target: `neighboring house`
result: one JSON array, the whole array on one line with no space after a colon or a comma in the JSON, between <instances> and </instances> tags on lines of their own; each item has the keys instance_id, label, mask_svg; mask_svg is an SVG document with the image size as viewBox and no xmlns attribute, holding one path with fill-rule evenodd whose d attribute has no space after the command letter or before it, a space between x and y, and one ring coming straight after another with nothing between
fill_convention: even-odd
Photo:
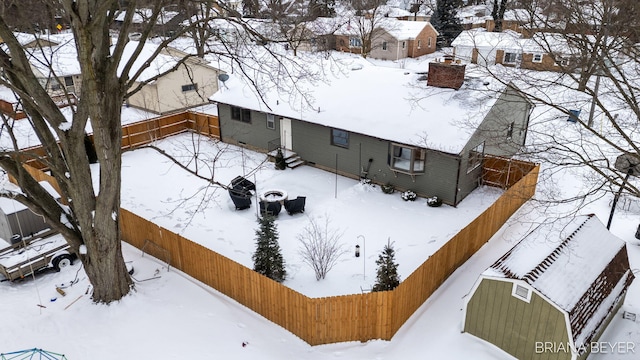
<instances>
[{"instance_id":1,"label":"neighboring house","mask_svg":"<svg viewBox=\"0 0 640 360\"><path fill-rule=\"evenodd\" d=\"M435 29L429 22L415 21L403 21L390 19L380 24L383 30L374 41L374 45L369 55L372 58L387 60L398 60L404 58L414 58L435 52L436 48L436 40L438 33Z\"/></svg>"},{"instance_id":2,"label":"neighboring house","mask_svg":"<svg viewBox=\"0 0 640 360\"><path fill-rule=\"evenodd\" d=\"M180 65L180 61L188 55L174 48L164 48L160 53L141 74L134 87L143 82L148 82L137 92L125 100L125 104L159 114L167 113L208 103L208 98L218 90L218 76L220 71L210 65L202 59L191 56ZM147 42L131 70L132 74L136 72L157 49L157 45ZM131 41L125 47L125 59L132 52L139 42ZM172 69L176 69L161 76L159 75ZM118 71L122 71L122 63Z\"/></svg>"},{"instance_id":3,"label":"neighboring house","mask_svg":"<svg viewBox=\"0 0 640 360\"><path fill-rule=\"evenodd\" d=\"M141 74L135 86L145 82L141 89L126 100L126 104L152 112L162 114L208 103L208 99L218 88L217 76L220 72L198 57L190 57L179 66L175 68L187 54L173 48L164 48ZM32 35L24 35L20 38L32 67L36 76L54 100L64 102L73 101L81 95L82 76L77 56L73 34L62 34L50 35L45 38L46 42ZM157 45L147 41L131 70L132 75L148 60L157 49ZM120 67L126 62L139 42L129 41L124 52ZM175 69L157 78L159 74Z\"/></svg>"},{"instance_id":4,"label":"neighboring house","mask_svg":"<svg viewBox=\"0 0 640 360\"><path fill-rule=\"evenodd\" d=\"M452 43L455 58L466 63L472 63L487 66L498 64L511 67L519 67L525 69L543 71L561 71L565 72L574 70L580 63L580 48L588 41L594 42L598 40L592 35L579 35L537 32L530 38L523 38L521 34L508 30L501 32L489 32L482 28L463 31ZM573 39L579 46L572 46L567 39Z\"/></svg>"},{"instance_id":5,"label":"neighboring house","mask_svg":"<svg viewBox=\"0 0 640 360\"><path fill-rule=\"evenodd\" d=\"M524 144L532 105L510 86L471 78L465 80L465 65L430 63L428 76L410 73L405 70L376 67L361 59L355 59L348 69L325 69L325 74L338 74L316 82L281 79L277 88L261 82L261 89L273 89L257 96L253 87L235 73L211 99L218 103L218 113L223 141L242 145L267 152L279 147L295 153L308 164L355 178L366 178L378 184L390 184L399 189L410 189L422 196L439 196L445 203L456 205L478 186L484 154L511 156ZM302 93L285 91L287 89L302 89Z\"/></svg>"},{"instance_id":6,"label":"neighboring house","mask_svg":"<svg viewBox=\"0 0 640 360\"><path fill-rule=\"evenodd\" d=\"M472 63L487 66L497 64L495 63L514 66L520 66L522 59L522 53L521 34L509 30L502 32L489 32L482 28L462 31L451 44L454 49L454 54L455 58L467 63Z\"/></svg>"},{"instance_id":7,"label":"neighboring house","mask_svg":"<svg viewBox=\"0 0 640 360\"><path fill-rule=\"evenodd\" d=\"M170 35L173 33L183 20L189 17L176 6L168 6L161 9L155 22L153 30L155 34ZM137 8L132 16L130 31L143 31L154 12L154 9L150 8ZM113 25L114 30L118 30L122 27L127 15L127 11L122 11L117 14L114 20Z\"/></svg>"},{"instance_id":8,"label":"neighboring house","mask_svg":"<svg viewBox=\"0 0 640 360\"><path fill-rule=\"evenodd\" d=\"M376 26L371 33L371 48L368 57L387 60L396 60L409 57L413 58L435 52L436 48L435 42L438 34L434 27L429 22L419 21L411 21L399 20L392 18L384 18L374 23L368 23L366 19L362 25L367 26ZM356 53L360 53L362 48L362 37L357 27L352 22L348 22L335 32L336 38L336 50Z\"/></svg>"},{"instance_id":9,"label":"neighboring house","mask_svg":"<svg viewBox=\"0 0 640 360\"><path fill-rule=\"evenodd\" d=\"M80 92L81 78L81 72L76 50L74 36L70 33L44 35L20 34L17 38L25 49L25 54L30 62L32 70L42 85L53 98L58 97L62 98L66 94L70 94L71 97L76 97Z\"/></svg>"},{"instance_id":10,"label":"neighboring house","mask_svg":"<svg viewBox=\"0 0 640 360\"><path fill-rule=\"evenodd\" d=\"M586 359L592 344L596 342L623 302L627 289L634 277L630 269L625 242L611 234L594 214L542 225L524 238L508 252L482 273L465 301L463 327L464 331L492 343L518 359Z\"/></svg>"}]
</instances>

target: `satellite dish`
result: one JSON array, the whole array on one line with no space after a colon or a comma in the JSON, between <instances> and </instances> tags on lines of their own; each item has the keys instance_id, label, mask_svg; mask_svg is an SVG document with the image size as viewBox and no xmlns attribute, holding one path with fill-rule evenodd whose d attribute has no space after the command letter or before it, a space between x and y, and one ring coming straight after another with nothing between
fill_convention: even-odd
<instances>
[{"instance_id":1,"label":"satellite dish","mask_svg":"<svg viewBox=\"0 0 640 360\"><path fill-rule=\"evenodd\" d=\"M225 82L229 79L229 75L225 73L222 73L218 75L218 79L224 83Z\"/></svg>"}]
</instances>

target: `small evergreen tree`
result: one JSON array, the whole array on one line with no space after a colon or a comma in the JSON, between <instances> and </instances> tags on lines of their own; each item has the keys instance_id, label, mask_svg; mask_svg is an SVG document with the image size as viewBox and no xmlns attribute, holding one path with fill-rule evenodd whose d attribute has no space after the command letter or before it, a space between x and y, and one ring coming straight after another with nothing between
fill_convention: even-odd
<instances>
[{"instance_id":1,"label":"small evergreen tree","mask_svg":"<svg viewBox=\"0 0 640 360\"><path fill-rule=\"evenodd\" d=\"M254 264L254 271L266 276L278 282L283 282L286 277L286 272L284 266L284 260L278 242L279 235L275 224L273 216L264 216L258 220L259 224L259 228L256 232L256 240L257 246L256 251L252 257Z\"/></svg>"},{"instance_id":2,"label":"small evergreen tree","mask_svg":"<svg viewBox=\"0 0 640 360\"><path fill-rule=\"evenodd\" d=\"M457 16L457 9L459 5L459 0L437 0L436 5L436 9L431 19L432 24L439 34L436 43L438 48L446 47L450 46L452 41L461 33L462 29L459 18Z\"/></svg>"},{"instance_id":3,"label":"small evergreen tree","mask_svg":"<svg viewBox=\"0 0 640 360\"><path fill-rule=\"evenodd\" d=\"M384 248L378 259L376 260L376 264L378 265L376 282L371 291L385 291L392 290L400 284L400 278L397 272L398 265L395 262L395 252L390 242Z\"/></svg>"}]
</instances>

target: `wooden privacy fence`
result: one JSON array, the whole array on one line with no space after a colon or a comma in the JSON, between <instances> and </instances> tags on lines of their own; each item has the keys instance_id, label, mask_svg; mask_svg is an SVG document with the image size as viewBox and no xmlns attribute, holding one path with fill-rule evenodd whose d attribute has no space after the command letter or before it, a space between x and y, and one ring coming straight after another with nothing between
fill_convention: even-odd
<instances>
[{"instance_id":1,"label":"wooden privacy fence","mask_svg":"<svg viewBox=\"0 0 640 360\"><path fill-rule=\"evenodd\" d=\"M145 145L154 141L184 132L190 130L212 137L220 138L220 131L218 117L206 114L188 111L180 113L173 114L146 120L126 125L122 129L122 149L130 149Z\"/></svg>"},{"instance_id":2,"label":"wooden privacy fence","mask_svg":"<svg viewBox=\"0 0 640 360\"><path fill-rule=\"evenodd\" d=\"M409 318L457 268L470 258L480 247L490 239L514 212L534 195L540 166L530 163L520 163L522 170L528 164L528 171L523 171L523 176L502 194L498 200L433 254L395 289L390 291L317 298L310 298L268 278L234 261L140 217L124 209L120 211L121 235L123 240L140 249L150 240L164 253L156 255L162 259L168 253L171 259L171 265L228 296L296 335L311 345L378 339L389 340ZM28 169L39 180L47 180L57 189L57 184L53 178L36 169Z\"/></svg>"},{"instance_id":3,"label":"wooden privacy fence","mask_svg":"<svg viewBox=\"0 0 640 360\"><path fill-rule=\"evenodd\" d=\"M187 131L193 131L214 138L220 138L220 130L218 116L189 111L179 113L163 116L129 124L122 127L122 143L121 145L123 150L133 149L167 137ZM36 159L46 157L46 153L41 146L37 146L20 150L31 158L25 162L31 166L40 169L46 169L47 165ZM93 135L89 135L89 136L93 142Z\"/></svg>"}]
</instances>

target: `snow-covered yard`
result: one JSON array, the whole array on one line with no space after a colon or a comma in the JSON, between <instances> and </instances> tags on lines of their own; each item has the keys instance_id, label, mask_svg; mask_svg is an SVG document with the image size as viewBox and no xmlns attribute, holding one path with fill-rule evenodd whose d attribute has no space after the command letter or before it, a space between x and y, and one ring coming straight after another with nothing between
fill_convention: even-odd
<instances>
[{"instance_id":1,"label":"snow-covered yard","mask_svg":"<svg viewBox=\"0 0 640 360\"><path fill-rule=\"evenodd\" d=\"M199 170L207 177L212 173L207 166L212 164L215 156L215 180L227 185L236 176L251 173L247 177L256 183L258 194L270 189L284 190L290 197L307 196L305 214L288 215L283 209L276 221L288 277L284 284L310 297L315 297L359 293L364 289L370 289L375 281L376 259L384 246L390 240L396 249L401 279L405 278L451 237L475 218L500 196L501 190L488 187L481 187L455 208L446 205L438 208L427 207L425 199L403 202L399 192L384 194L378 186L363 185L357 181L307 166L279 171L261 154L203 138L195 139L188 133L157 142L156 146L175 156L195 170L195 161L189 158L194 153L193 144L197 143ZM126 153L123 158L123 207L191 240L199 243L248 267L253 268L251 256L255 250L255 237L257 210L256 195L252 207L246 210L236 210L226 190L207 186L207 182L190 174L154 150L142 149ZM345 253L325 280L316 281L312 269L303 263L299 253L300 243L297 237L313 218L322 224L327 216L331 221L329 227L343 233L340 242ZM355 258L355 245L360 245L361 257Z\"/></svg>"}]
</instances>

